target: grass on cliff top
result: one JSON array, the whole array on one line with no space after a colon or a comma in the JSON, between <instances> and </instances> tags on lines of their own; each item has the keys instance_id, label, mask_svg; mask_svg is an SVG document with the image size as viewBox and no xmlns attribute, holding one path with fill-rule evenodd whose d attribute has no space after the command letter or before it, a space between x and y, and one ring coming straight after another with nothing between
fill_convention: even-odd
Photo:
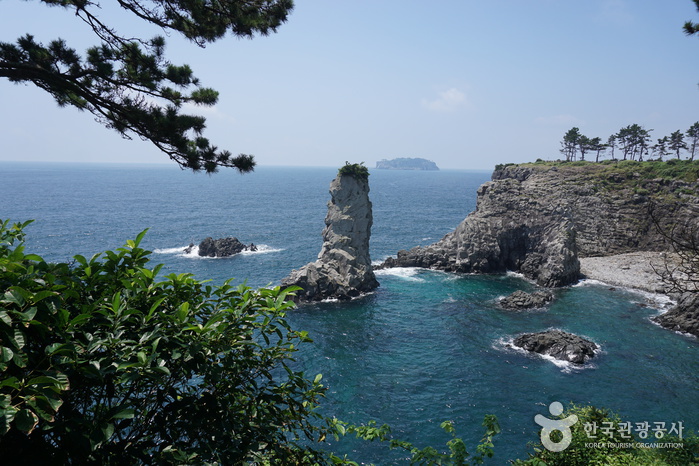
<instances>
[{"instance_id":1,"label":"grass on cliff top","mask_svg":"<svg viewBox=\"0 0 699 466\"><path fill-rule=\"evenodd\" d=\"M598 163L587 161L576 161L572 162L560 161L544 161L540 159L533 163L511 164L500 164L495 167L496 170L512 167L540 168L545 169L553 167L573 172L588 173L594 177L605 179L613 175L626 180L632 180L638 183L655 179L668 179L689 182L696 182L699 178L699 161L672 159L665 161L651 160L642 162L629 160L621 161L604 160Z\"/></svg>"}]
</instances>

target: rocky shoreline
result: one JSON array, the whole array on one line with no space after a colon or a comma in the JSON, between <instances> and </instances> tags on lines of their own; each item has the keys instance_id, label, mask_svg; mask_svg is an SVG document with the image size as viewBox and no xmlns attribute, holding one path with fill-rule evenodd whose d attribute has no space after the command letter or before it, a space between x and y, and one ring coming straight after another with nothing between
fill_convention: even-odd
<instances>
[{"instance_id":1,"label":"rocky shoreline","mask_svg":"<svg viewBox=\"0 0 699 466\"><path fill-rule=\"evenodd\" d=\"M606 284L654 293L667 294L664 284L653 268L659 269L663 267L664 262L667 257L666 253L644 251L598 257L592 257L580 258L580 271L584 278L600 281Z\"/></svg>"}]
</instances>

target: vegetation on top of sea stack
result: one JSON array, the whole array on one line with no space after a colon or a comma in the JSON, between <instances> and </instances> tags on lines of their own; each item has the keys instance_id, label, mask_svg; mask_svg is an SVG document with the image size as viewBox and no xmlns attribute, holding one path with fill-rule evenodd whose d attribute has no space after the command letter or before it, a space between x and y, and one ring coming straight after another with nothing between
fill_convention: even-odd
<instances>
[{"instance_id":1,"label":"vegetation on top of sea stack","mask_svg":"<svg viewBox=\"0 0 699 466\"><path fill-rule=\"evenodd\" d=\"M369 175L368 168L364 164L364 162L352 164L346 161L345 165L338 170L338 176L342 176L346 175L351 176L359 180L367 180Z\"/></svg>"}]
</instances>

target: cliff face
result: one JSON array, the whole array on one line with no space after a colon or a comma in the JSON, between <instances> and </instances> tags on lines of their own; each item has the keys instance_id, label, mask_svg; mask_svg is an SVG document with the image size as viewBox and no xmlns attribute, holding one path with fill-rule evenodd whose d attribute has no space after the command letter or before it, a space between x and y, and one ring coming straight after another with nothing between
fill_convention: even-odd
<instances>
[{"instance_id":1,"label":"cliff face","mask_svg":"<svg viewBox=\"0 0 699 466\"><path fill-rule=\"evenodd\" d=\"M325 221L326 226L322 232L323 244L317 261L308 264L300 269L292 271L282 282L282 286L297 285L304 289L296 294L303 301L321 300L330 298L347 299L375 289L379 285L373 272L369 251L369 244L371 228L373 222L372 205L369 199L369 187L367 179L359 179L350 175L340 175L331 182L330 189L331 199L328 204L328 210Z\"/></svg>"},{"instance_id":2,"label":"cliff face","mask_svg":"<svg viewBox=\"0 0 699 466\"><path fill-rule=\"evenodd\" d=\"M490 273L511 270L520 272L543 286L552 287L570 284L579 278L580 268L578 257L610 255L641 250L659 250L666 247L651 220L648 210L652 200L658 213L672 212L673 219L683 215L682 206L687 203L697 203L697 184L665 179L645 179L626 164L623 170L604 164L568 165L530 165L499 168L492 174L492 180L479 187L476 209L455 230L433 245L398 252L397 258L389 258L382 266L418 266L458 272Z\"/></svg>"}]
</instances>

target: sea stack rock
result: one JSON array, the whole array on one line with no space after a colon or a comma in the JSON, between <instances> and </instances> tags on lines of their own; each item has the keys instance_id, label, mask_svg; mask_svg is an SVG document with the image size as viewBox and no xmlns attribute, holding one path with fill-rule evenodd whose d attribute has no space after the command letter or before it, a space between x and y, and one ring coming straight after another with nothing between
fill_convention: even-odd
<instances>
[{"instance_id":1,"label":"sea stack rock","mask_svg":"<svg viewBox=\"0 0 699 466\"><path fill-rule=\"evenodd\" d=\"M361 164L348 164L339 171L338 175L330 184L331 199L328 204L328 210L325 222L326 226L322 232L323 244L317 260L297 270L293 270L289 276L282 280L282 287L296 285L303 289L295 293L300 301L316 301L333 298L338 299L349 299L370 291L379 286L374 274L369 253L370 230L373 222L372 207L369 197L368 170Z\"/></svg>"},{"instance_id":2,"label":"sea stack rock","mask_svg":"<svg viewBox=\"0 0 699 466\"><path fill-rule=\"evenodd\" d=\"M593 342L574 334L555 329L542 332L524 334L514 339L513 345L519 347L528 351L550 356L561 361L567 361L580 366L595 356L598 346Z\"/></svg>"}]
</instances>

